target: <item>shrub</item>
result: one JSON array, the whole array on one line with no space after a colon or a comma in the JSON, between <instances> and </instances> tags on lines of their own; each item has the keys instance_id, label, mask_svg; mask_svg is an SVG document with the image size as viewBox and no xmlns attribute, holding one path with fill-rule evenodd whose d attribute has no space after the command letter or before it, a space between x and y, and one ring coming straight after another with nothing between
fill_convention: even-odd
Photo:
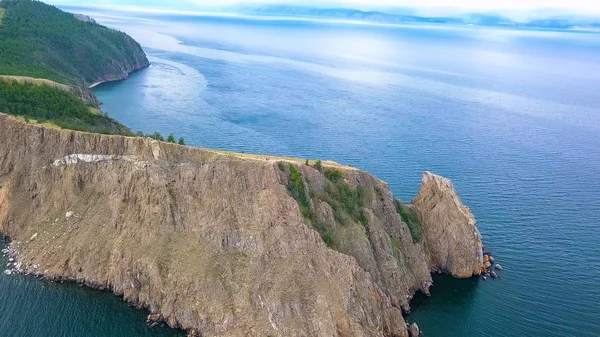
<instances>
[{"instance_id":1,"label":"shrub","mask_svg":"<svg viewBox=\"0 0 600 337\"><path fill-rule=\"evenodd\" d=\"M334 183L342 179L343 179L343 175L341 171L337 169L326 169L324 173L325 177L332 182L334 182Z\"/></svg>"},{"instance_id":2,"label":"shrub","mask_svg":"<svg viewBox=\"0 0 600 337\"><path fill-rule=\"evenodd\" d=\"M315 224L315 228L319 233L322 239L327 246L332 249L337 250L339 247L338 243L332 230L330 225L319 221Z\"/></svg>"},{"instance_id":3,"label":"shrub","mask_svg":"<svg viewBox=\"0 0 600 337\"><path fill-rule=\"evenodd\" d=\"M285 163L280 161L280 162L277 163L278 165L279 170L283 172L284 170L285 172L285 167L286 167Z\"/></svg>"},{"instance_id":4,"label":"shrub","mask_svg":"<svg viewBox=\"0 0 600 337\"><path fill-rule=\"evenodd\" d=\"M150 137L151 138L158 141L164 141L164 139L162 135L158 132L153 133Z\"/></svg>"},{"instance_id":5,"label":"shrub","mask_svg":"<svg viewBox=\"0 0 600 337\"><path fill-rule=\"evenodd\" d=\"M176 142L175 137L173 134L170 134L167 139L167 142L171 143L175 143Z\"/></svg>"},{"instance_id":6,"label":"shrub","mask_svg":"<svg viewBox=\"0 0 600 337\"><path fill-rule=\"evenodd\" d=\"M301 211L304 216L313 222L316 216L311 209L309 200L306 194L305 187L301 172L293 165L289 165L289 170L288 183L287 187L289 191L294 198L298 202Z\"/></svg>"},{"instance_id":7,"label":"shrub","mask_svg":"<svg viewBox=\"0 0 600 337\"><path fill-rule=\"evenodd\" d=\"M421 221L417 211L410 206L406 205L400 201L396 199L394 199L395 208L397 213L401 216L402 221L406 223L409 228L413 242L417 243L422 241L423 231Z\"/></svg>"},{"instance_id":8,"label":"shrub","mask_svg":"<svg viewBox=\"0 0 600 337\"><path fill-rule=\"evenodd\" d=\"M185 142L183 137L180 137L178 141L178 144L181 145L185 145Z\"/></svg>"},{"instance_id":9,"label":"shrub","mask_svg":"<svg viewBox=\"0 0 600 337\"><path fill-rule=\"evenodd\" d=\"M321 160L317 160L315 163L314 168L321 172L322 172L323 169L322 162Z\"/></svg>"}]
</instances>

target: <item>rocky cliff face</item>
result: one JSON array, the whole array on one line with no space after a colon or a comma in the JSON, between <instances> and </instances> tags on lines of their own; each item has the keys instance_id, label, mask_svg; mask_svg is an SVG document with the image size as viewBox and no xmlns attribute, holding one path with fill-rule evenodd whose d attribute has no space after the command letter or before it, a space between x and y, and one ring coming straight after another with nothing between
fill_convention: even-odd
<instances>
[{"instance_id":1,"label":"rocky cliff face","mask_svg":"<svg viewBox=\"0 0 600 337\"><path fill-rule=\"evenodd\" d=\"M462 204L452 184L448 179L426 172L424 175L419 193L413 201L414 206L421 215L424 231L426 250L428 254L428 263L431 270L447 273L460 278L470 277L480 273L483 260L481 236L476 226L475 218L470 209Z\"/></svg>"},{"instance_id":2,"label":"rocky cliff face","mask_svg":"<svg viewBox=\"0 0 600 337\"><path fill-rule=\"evenodd\" d=\"M268 157L239 155L187 147L140 138L90 134L28 125L0 113L0 161L0 232L10 235L19 267L26 272L58 280L75 280L93 287L109 289L164 319L172 328L197 329L204 336L405 336L409 335L401 313L416 290L427 292L431 282L430 271L445 271L464 278L480 271L468 268L481 253L481 242L472 216L443 178L426 174L414 207L421 213L423 237L416 240L400 206L384 183L362 171L334 164L326 165L323 172L297 162Z\"/></svg>"}]
</instances>

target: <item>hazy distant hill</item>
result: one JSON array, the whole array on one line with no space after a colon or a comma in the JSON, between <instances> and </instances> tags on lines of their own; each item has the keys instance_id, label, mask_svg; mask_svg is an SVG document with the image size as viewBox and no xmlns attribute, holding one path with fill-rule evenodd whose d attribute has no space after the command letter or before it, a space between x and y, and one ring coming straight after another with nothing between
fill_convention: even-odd
<instances>
[{"instance_id":1,"label":"hazy distant hill","mask_svg":"<svg viewBox=\"0 0 600 337\"><path fill-rule=\"evenodd\" d=\"M233 8L234 11L249 14L260 14L292 16L352 20L385 23L435 23L458 24L470 24L490 26L520 27L535 28L564 29L570 29L576 27L600 27L600 19L567 16L559 17L557 13L547 17L518 22L502 15L491 13L473 13L442 17L417 16L408 9L401 10L394 14L380 11L363 11L354 9L338 8L318 8L298 6L278 5L264 5L260 6L238 6Z\"/></svg>"}]
</instances>

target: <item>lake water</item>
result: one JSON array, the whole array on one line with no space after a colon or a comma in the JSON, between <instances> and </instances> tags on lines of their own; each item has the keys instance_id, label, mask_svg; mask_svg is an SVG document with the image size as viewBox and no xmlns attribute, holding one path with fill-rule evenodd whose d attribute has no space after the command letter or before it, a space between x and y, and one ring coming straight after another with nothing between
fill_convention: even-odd
<instances>
[{"instance_id":1,"label":"lake water","mask_svg":"<svg viewBox=\"0 0 600 337\"><path fill-rule=\"evenodd\" d=\"M505 268L499 280L457 280L436 275L430 299L418 295L408 320L418 322L427 336L597 336L600 326L600 34L580 32L518 31L466 27L410 26L405 27L350 25L337 22L287 21L236 17L157 17L89 11L100 22L127 32L142 44L152 63L151 68L133 74L129 80L101 85L95 91L107 113L134 130L183 136L189 145L244 152L333 160L363 169L388 182L396 197L408 201L417 194L422 172L428 170L451 178L465 203L474 210L486 247ZM70 285L50 284L25 277L1 276L0 281L0 330L11 336L30 336L56 327L59 336L165 336L175 332L144 328L144 313L129 308L114 296ZM88 328L98 333L85 334Z\"/></svg>"}]
</instances>

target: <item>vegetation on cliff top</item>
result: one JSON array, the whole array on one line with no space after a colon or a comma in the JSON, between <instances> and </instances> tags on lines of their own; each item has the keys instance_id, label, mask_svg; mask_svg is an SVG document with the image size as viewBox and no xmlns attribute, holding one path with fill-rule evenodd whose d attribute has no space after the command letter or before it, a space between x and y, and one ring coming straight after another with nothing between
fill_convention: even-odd
<instances>
[{"instance_id":1,"label":"vegetation on cliff top","mask_svg":"<svg viewBox=\"0 0 600 337\"><path fill-rule=\"evenodd\" d=\"M108 134L132 135L129 129L103 114L92 106L61 88L25 81L19 81L15 79L0 79L0 111L17 116L21 116L28 120L33 119L40 123L50 123L62 128Z\"/></svg>"},{"instance_id":2,"label":"vegetation on cliff top","mask_svg":"<svg viewBox=\"0 0 600 337\"><path fill-rule=\"evenodd\" d=\"M368 195L361 187L353 188L345 182L343 172L337 168L325 167L315 164L314 168L325 176L325 188L321 191L314 188L310 188L308 182L303 179L301 171L293 165L278 161L278 166L281 171L288 173L287 182L288 192L298 203L301 212L313 228L319 232L323 240L330 248L338 250L340 246L340 241L337 224L343 227L359 225L366 231L367 219L364 210ZM395 211L400 215L401 219L409 228L412 239L415 244L423 241L423 230L419 214L414 208L394 198ZM315 202L325 202L331 207L335 223L330 223L322 219L317 215ZM399 250L397 239L393 238L392 242L394 247ZM381 191L376 187L375 192L381 197Z\"/></svg>"},{"instance_id":3,"label":"vegetation on cliff top","mask_svg":"<svg viewBox=\"0 0 600 337\"><path fill-rule=\"evenodd\" d=\"M300 170L293 165L289 165L279 161L278 166L281 171L288 172L287 187L290 194L298 203L301 212L305 218L309 221L311 226L319 232L323 240L329 247L337 250L339 247L339 241L336 234L336 224L318 218L314 205L310 199L327 203L333 211L335 222L343 227L351 226L353 224L357 224L363 227L368 223L364 211L365 191L361 188L352 188L343 180L343 174L340 170L333 168L324 168L319 160L314 167L325 176L325 189L321 191L314 189L309 190Z\"/></svg>"},{"instance_id":4,"label":"vegetation on cliff top","mask_svg":"<svg viewBox=\"0 0 600 337\"><path fill-rule=\"evenodd\" d=\"M124 65L133 66L145 60L145 55L138 43L124 33L97 24L76 19L73 15L41 2L28 0L18 0L14 1L2 0L0 4L0 13L4 13L1 19L0 32L0 74L9 75L18 75L49 79L63 83L82 87L98 81L108 74L121 73Z\"/></svg>"}]
</instances>

